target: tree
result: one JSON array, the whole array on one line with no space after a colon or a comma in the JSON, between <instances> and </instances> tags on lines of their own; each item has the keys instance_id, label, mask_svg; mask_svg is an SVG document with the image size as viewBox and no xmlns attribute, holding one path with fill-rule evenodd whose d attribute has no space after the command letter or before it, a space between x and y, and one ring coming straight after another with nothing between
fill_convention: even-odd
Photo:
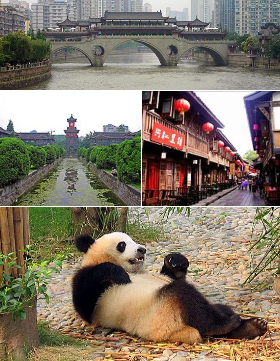
<instances>
[{"instance_id":1,"label":"tree","mask_svg":"<svg viewBox=\"0 0 280 361\"><path fill-rule=\"evenodd\" d=\"M30 160L31 166L32 168L37 169L44 166L46 163L47 153L42 147L34 146L27 146L27 148Z\"/></svg>"},{"instance_id":2,"label":"tree","mask_svg":"<svg viewBox=\"0 0 280 361\"><path fill-rule=\"evenodd\" d=\"M9 120L9 122L6 129L7 131L11 132L11 137L14 137L15 134L13 122L12 120Z\"/></svg>"},{"instance_id":3,"label":"tree","mask_svg":"<svg viewBox=\"0 0 280 361\"><path fill-rule=\"evenodd\" d=\"M279 58L280 54L280 36L278 35L276 35L271 38L271 39L265 46L265 52L266 56L273 58Z\"/></svg>"},{"instance_id":4,"label":"tree","mask_svg":"<svg viewBox=\"0 0 280 361\"><path fill-rule=\"evenodd\" d=\"M11 62L13 65L20 64L28 63L31 59L32 49L31 40L28 36L21 32L15 33L10 33L2 37L1 40L3 53L11 58Z\"/></svg>"},{"instance_id":5,"label":"tree","mask_svg":"<svg viewBox=\"0 0 280 361\"><path fill-rule=\"evenodd\" d=\"M248 36L246 40L241 43L242 50L246 52L247 52L251 49L250 48L254 47L258 47L259 45L259 40L255 38L252 37L252 36Z\"/></svg>"},{"instance_id":6,"label":"tree","mask_svg":"<svg viewBox=\"0 0 280 361\"><path fill-rule=\"evenodd\" d=\"M127 140L121 143L118 148L117 155L117 169L118 179L126 183L140 183L141 165L141 137L137 137L132 140Z\"/></svg>"},{"instance_id":7,"label":"tree","mask_svg":"<svg viewBox=\"0 0 280 361\"><path fill-rule=\"evenodd\" d=\"M258 159L258 156L256 152L252 150L247 150L249 151L246 151L244 155L241 157L245 160L250 164L253 164L253 159L254 161L257 157Z\"/></svg>"}]
</instances>

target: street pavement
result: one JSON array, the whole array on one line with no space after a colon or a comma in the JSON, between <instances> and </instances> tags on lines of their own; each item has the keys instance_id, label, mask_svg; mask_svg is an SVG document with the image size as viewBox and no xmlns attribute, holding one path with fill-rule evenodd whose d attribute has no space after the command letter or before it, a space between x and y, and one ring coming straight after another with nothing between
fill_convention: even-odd
<instances>
[{"instance_id":1,"label":"street pavement","mask_svg":"<svg viewBox=\"0 0 280 361\"><path fill-rule=\"evenodd\" d=\"M243 190L236 188L236 189L224 196L220 198L215 200L210 204L208 205L215 206L265 206L264 199L260 197L259 192L253 193L248 190Z\"/></svg>"}]
</instances>

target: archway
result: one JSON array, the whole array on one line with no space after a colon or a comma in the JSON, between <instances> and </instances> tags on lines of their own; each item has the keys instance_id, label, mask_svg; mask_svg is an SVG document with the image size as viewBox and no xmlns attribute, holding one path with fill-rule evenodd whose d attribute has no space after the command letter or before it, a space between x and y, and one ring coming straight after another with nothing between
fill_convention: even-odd
<instances>
[{"instance_id":1,"label":"archway","mask_svg":"<svg viewBox=\"0 0 280 361\"><path fill-rule=\"evenodd\" d=\"M84 55L84 56L90 63L90 65L93 65L91 60L87 53L86 53L82 50L74 46L64 45L66 46L62 46L54 50L51 50L51 54L54 55L52 54L58 53L62 51L69 50L69 51L73 50L80 53Z\"/></svg>"},{"instance_id":2,"label":"archway","mask_svg":"<svg viewBox=\"0 0 280 361\"><path fill-rule=\"evenodd\" d=\"M212 58L216 66L226 66L227 64L227 62L224 56L219 52L215 49L214 49L209 46L193 46L183 53L180 57L180 59L185 56L189 54L192 51L196 49L200 49L204 51L209 54Z\"/></svg>"},{"instance_id":3,"label":"archway","mask_svg":"<svg viewBox=\"0 0 280 361\"><path fill-rule=\"evenodd\" d=\"M121 41L117 44L111 49L109 51L105 52L104 59L104 64L108 60L114 51L124 45L127 44L131 43L132 44L138 44L143 46L149 49L156 57L160 64L166 66L167 64L166 60L164 56L160 50L152 44L149 43L149 42L141 40L129 39L125 39L127 40Z\"/></svg>"}]
</instances>

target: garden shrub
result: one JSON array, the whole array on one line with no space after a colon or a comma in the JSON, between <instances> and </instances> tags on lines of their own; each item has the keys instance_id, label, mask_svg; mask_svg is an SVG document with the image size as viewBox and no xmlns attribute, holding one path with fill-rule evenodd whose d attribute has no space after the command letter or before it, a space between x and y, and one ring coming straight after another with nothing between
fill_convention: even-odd
<instances>
[{"instance_id":1,"label":"garden shrub","mask_svg":"<svg viewBox=\"0 0 280 361\"><path fill-rule=\"evenodd\" d=\"M141 165L141 137L137 137L132 140L127 140L121 143L118 148L117 155L117 165L118 179L126 183L140 183Z\"/></svg>"},{"instance_id":2,"label":"garden shrub","mask_svg":"<svg viewBox=\"0 0 280 361\"><path fill-rule=\"evenodd\" d=\"M0 140L0 187L13 183L18 180L23 179L29 173L30 167L30 161L26 145L22 140L14 138L4 138Z\"/></svg>"},{"instance_id":3,"label":"garden shrub","mask_svg":"<svg viewBox=\"0 0 280 361\"><path fill-rule=\"evenodd\" d=\"M27 146L27 148L30 160L31 166L32 168L37 169L44 166L46 163L47 153L43 148L36 146Z\"/></svg>"},{"instance_id":4,"label":"garden shrub","mask_svg":"<svg viewBox=\"0 0 280 361\"><path fill-rule=\"evenodd\" d=\"M56 160L57 156L56 147L51 145L48 145L41 147L46 151L47 155L46 159L46 163L49 164L53 163Z\"/></svg>"}]
</instances>

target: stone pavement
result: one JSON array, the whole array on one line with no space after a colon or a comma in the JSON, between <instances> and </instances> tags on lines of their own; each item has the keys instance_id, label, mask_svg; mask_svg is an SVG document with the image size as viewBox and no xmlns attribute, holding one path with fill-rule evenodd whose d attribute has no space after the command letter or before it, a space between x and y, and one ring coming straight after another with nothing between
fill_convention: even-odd
<instances>
[{"instance_id":1,"label":"stone pavement","mask_svg":"<svg viewBox=\"0 0 280 361\"><path fill-rule=\"evenodd\" d=\"M236 187L231 189L220 192L206 199L199 202L194 206L209 206L207 205L216 206L256 206L254 207L265 206L264 199L259 197L259 192L253 193L248 190L241 190Z\"/></svg>"},{"instance_id":2,"label":"stone pavement","mask_svg":"<svg viewBox=\"0 0 280 361\"><path fill-rule=\"evenodd\" d=\"M140 216L140 223L145 222L156 227L162 227L164 236L157 242L150 243L147 238L147 258L146 267L148 272L158 272L161 268L165 256L171 252L180 252L187 256L190 262L189 272L187 277L188 281L192 282L214 303L221 302L232 306L236 312L265 317L271 322L279 322L280 306L279 298L272 289L272 279L269 272L264 272L252 286L256 286L258 282L268 283L269 287L261 290L257 288L253 289L248 285L242 286L250 271L251 254L247 251L250 244L255 212L255 208L237 208L193 207L189 218L185 213L180 214L176 212L167 219L162 217L162 208L148 208L149 218L145 213L145 208L130 208L130 219L135 221ZM90 326L86 326L73 310L71 298L71 281L74 271L80 267L80 260L72 260L64 262L62 272L51 279L48 289L51 303L47 304L41 299L38 300L38 319L50 322L51 327L73 336L78 337L90 338L93 350L92 359L101 360L110 352L120 354L128 352L132 355L155 353L152 359L163 361L172 360L176 361L191 360L212 360L207 357L216 357L221 361L223 357L217 356L218 348L213 356L213 350L207 351L198 350L191 346L177 349L173 344L164 344L157 348L136 338L123 333L113 333L109 330L98 328L94 330ZM260 226L253 226L256 233L260 232ZM230 359L230 346L227 354L222 354ZM137 360L150 360L143 356ZM261 255L258 255L254 261L258 260Z\"/></svg>"}]
</instances>

